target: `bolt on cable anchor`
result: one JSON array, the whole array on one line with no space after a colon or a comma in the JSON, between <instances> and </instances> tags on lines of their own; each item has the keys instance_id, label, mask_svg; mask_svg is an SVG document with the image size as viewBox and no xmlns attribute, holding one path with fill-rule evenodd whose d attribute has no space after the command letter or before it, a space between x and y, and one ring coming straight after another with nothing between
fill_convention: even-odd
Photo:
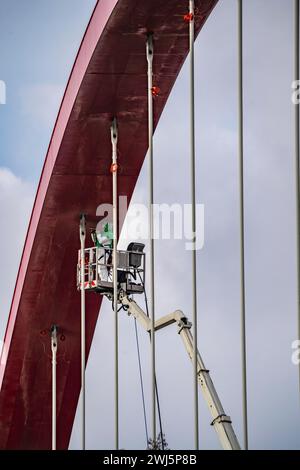
<instances>
[{"instance_id":1,"label":"bolt on cable anchor","mask_svg":"<svg viewBox=\"0 0 300 470\"><path fill-rule=\"evenodd\" d=\"M53 330L54 326L49 329L44 329L39 331L40 336L45 337L45 336L50 335L52 338ZM55 326L57 334L58 333L60 333L59 339L61 340L59 341L65 341L66 339L66 337L62 330L56 326Z\"/></svg>"}]
</instances>

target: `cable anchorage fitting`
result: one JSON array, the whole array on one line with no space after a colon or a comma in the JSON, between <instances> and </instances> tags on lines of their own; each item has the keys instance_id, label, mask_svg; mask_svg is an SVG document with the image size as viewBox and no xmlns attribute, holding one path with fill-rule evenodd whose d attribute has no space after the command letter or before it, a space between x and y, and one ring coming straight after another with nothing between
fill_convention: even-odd
<instances>
[{"instance_id":1,"label":"cable anchorage fitting","mask_svg":"<svg viewBox=\"0 0 300 470\"><path fill-rule=\"evenodd\" d=\"M147 60L148 62L152 62L153 60L154 49L153 44L153 33L149 33L147 36L146 49Z\"/></svg>"},{"instance_id":2,"label":"cable anchorage fitting","mask_svg":"<svg viewBox=\"0 0 300 470\"><path fill-rule=\"evenodd\" d=\"M112 144L117 144L118 138L118 133L117 120L118 119L114 118L111 124L111 140Z\"/></svg>"},{"instance_id":3,"label":"cable anchorage fitting","mask_svg":"<svg viewBox=\"0 0 300 470\"><path fill-rule=\"evenodd\" d=\"M118 131L117 120L118 119L114 118L111 124L111 133L112 153L112 163L110 167L110 171L112 174L117 172L118 170L117 157L117 151L118 135Z\"/></svg>"},{"instance_id":4,"label":"cable anchorage fitting","mask_svg":"<svg viewBox=\"0 0 300 470\"><path fill-rule=\"evenodd\" d=\"M85 214L81 214L80 217L80 225L79 229L80 233L80 240L85 240L86 234L86 218Z\"/></svg>"},{"instance_id":5,"label":"cable anchorage fitting","mask_svg":"<svg viewBox=\"0 0 300 470\"><path fill-rule=\"evenodd\" d=\"M55 325L54 324L51 328L51 345L52 353L56 353L57 349L57 326Z\"/></svg>"}]
</instances>

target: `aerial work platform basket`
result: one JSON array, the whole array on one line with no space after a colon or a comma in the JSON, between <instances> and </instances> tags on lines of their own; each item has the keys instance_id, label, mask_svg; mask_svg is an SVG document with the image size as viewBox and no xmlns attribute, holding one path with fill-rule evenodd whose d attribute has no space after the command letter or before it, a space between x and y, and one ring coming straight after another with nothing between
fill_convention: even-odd
<instances>
[{"instance_id":1,"label":"aerial work platform basket","mask_svg":"<svg viewBox=\"0 0 300 470\"><path fill-rule=\"evenodd\" d=\"M113 249L104 247L95 247L84 249L84 288L88 291L93 291L105 295L113 293ZM129 243L127 250L117 250L117 259L118 267L117 271L118 277L118 287L128 294L135 294L144 293L145 271L145 261L144 244L138 243ZM81 249L78 252L77 277L77 289L81 290Z\"/></svg>"}]
</instances>

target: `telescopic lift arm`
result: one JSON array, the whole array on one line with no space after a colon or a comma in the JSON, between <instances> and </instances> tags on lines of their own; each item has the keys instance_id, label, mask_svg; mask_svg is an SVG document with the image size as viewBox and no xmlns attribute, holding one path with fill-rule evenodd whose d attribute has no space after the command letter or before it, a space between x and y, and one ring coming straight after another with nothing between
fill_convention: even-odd
<instances>
[{"instance_id":1,"label":"telescopic lift arm","mask_svg":"<svg viewBox=\"0 0 300 470\"><path fill-rule=\"evenodd\" d=\"M209 373L204 364L199 351L197 351L198 382L206 403L212 416L212 425L216 431L222 446L224 450L240 450L240 446L232 426L231 418L226 415L219 398ZM155 332L172 324L176 323L178 327L178 333L181 337L186 350L191 360L193 360L193 337L191 333L191 329L192 325L181 311L178 310L155 321ZM151 333L151 320L139 306L135 301L124 294L120 294L119 300L127 312L134 317L147 332Z\"/></svg>"}]
</instances>

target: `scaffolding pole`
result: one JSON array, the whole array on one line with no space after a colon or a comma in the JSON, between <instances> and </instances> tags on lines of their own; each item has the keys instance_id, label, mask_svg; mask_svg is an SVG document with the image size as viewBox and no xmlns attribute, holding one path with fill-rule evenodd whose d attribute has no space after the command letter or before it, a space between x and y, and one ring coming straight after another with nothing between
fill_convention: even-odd
<instances>
[{"instance_id":1,"label":"scaffolding pole","mask_svg":"<svg viewBox=\"0 0 300 470\"><path fill-rule=\"evenodd\" d=\"M193 385L194 407L194 446L197 451L199 448L199 414L198 391L197 346L197 340L198 336L197 329L197 276L196 227L196 181L195 158L195 87L194 54L195 28L195 7L194 0L189 0L189 12L188 16L189 24L189 39L190 61L190 160L191 182L192 223L192 232L193 236L192 245L192 313L194 345L193 346Z\"/></svg>"},{"instance_id":2,"label":"scaffolding pole","mask_svg":"<svg viewBox=\"0 0 300 470\"><path fill-rule=\"evenodd\" d=\"M112 175L113 199L113 303L114 317L115 355L115 449L119 450L119 376L118 353L118 290L117 267L118 262L117 257L118 231L117 215L118 213L118 200L117 177L117 172L118 168L117 161L117 152L118 132L116 119L113 119L111 126L112 159L111 171Z\"/></svg>"},{"instance_id":3,"label":"scaffolding pole","mask_svg":"<svg viewBox=\"0 0 300 470\"><path fill-rule=\"evenodd\" d=\"M56 450L56 444L57 440L56 435L57 435L56 431L57 425L56 421L57 419L57 390L56 377L57 359L56 361L57 353L57 327L54 325L51 329L51 340L52 362L52 450Z\"/></svg>"},{"instance_id":4,"label":"scaffolding pole","mask_svg":"<svg viewBox=\"0 0 300 470\"><path fill-rule=\"evenodd\" d=\"M241 309L241 348L242 370L242 384L243 406L243 422L244 444L245 450L248 450L248 422L247 399L247 364L246 341L246 325L245 302L245 254L244 231L244 150L243 101L243 0L237 0L238 6L238 143L239 165L240 218L240 287Z\"/></svg>"},{"instance_id":5,"label":"scaffolding pole","mask_svg":"<svg viewBox=\"0 0 300 470\"><path fill-rule=\"evenodd\" d=\"M85 250L86 228L86 223L85 216L83 213L80 217L80 227L79 227L81 247L81 312L81 412L82 424L82 450L85 450L85 365L86 361L85 352L86 345L85 334L85 319L86 315L85 308L85 288L84 284L85 280Z\"/></svg>"},{"instance_id":6,"label":"scaffolding pole","mask_svg":"<svg viewBox=\"0 0 300 470\"><path fill-rule=\"evenodd\" d=\"M150 302L151 330L151 386L152 408L152 434L153 444L156 440L156 394L155 349L155 303L154 280L154 229L153 206L154 201L153 180L153 57L154 53L153 40L153 35L149 33L146 44L146 52L148 67L148 126L149 178L149 259L149 270L150 274L149 279L150 283L150 294L149 298Z\"/></svg>"}]
</instances>

